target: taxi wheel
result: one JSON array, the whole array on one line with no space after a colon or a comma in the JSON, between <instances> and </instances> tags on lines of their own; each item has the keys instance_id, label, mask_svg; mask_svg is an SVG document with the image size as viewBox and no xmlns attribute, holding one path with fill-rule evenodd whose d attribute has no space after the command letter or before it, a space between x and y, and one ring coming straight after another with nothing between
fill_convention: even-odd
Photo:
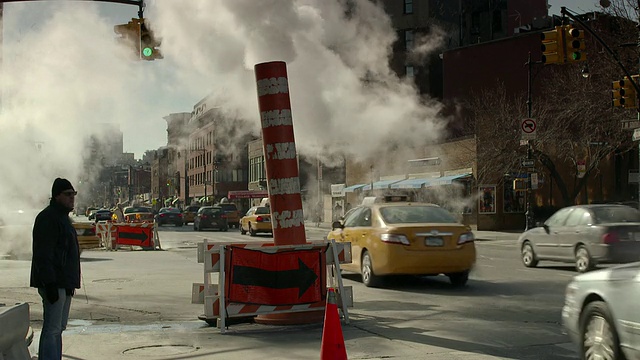
<instances>
[{"instance_id":1,"label":"taxi wheel","mask_svg":"<svg viewBox=\"0 0 640 360\"><path fill-rule=\"evenodd\" d=\"M376 276L373 271L371 257L367 250L365 251L362 257L361 268L362 281L365 286L370 287L375 287L380 285L380 277Z\"/></svg>"},{"instance_id":2,"label":"taxi wheel","mask_svg":"<svg viewBox=\"0 0 640 360\"><path fill-rule=\"evenodd\" d=\"M463 272L447 274L452 285L458 287L460 287L465 286L468 281L469 275L469 271L463 271Z\"/></svg>"},{"instance_id":3,"label":"taxi wheel","mask_svg":"<svg viewBox=\"0 0 640 360\"><path fill-rule=\"evenodd\" d=\"M256 236L257 233L256 232L251 225L251 223L248 224L249 228L249 232L250 236Z\"/></svg>"}]
</instances>

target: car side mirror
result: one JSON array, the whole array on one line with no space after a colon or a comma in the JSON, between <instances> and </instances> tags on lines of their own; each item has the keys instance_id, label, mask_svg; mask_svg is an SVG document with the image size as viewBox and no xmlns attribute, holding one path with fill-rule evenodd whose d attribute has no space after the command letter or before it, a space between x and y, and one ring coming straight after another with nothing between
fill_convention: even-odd
<instances>
[{"instance_id":1,"label":"car side mirror","mask_svg":"<svg viewBox=\"0 0 640 360\"><path fill-rule=\"evenodd\" d=\"M332 224L332 229L336 229L339 228L343 229L344 228L344 224L343 226L342 222L338 221L334 221Z\"/></svg>"},{"instance_id":2,"label":"car side mirror","mask_svg":"<svg viewBox=\"0 0 640 360\"><path fill-rule=\"evenodd\" d=\"M549 234L550 232L549 226L547 224L543 224L543 227L546 233Z\"/></svg>"}]
</instances>

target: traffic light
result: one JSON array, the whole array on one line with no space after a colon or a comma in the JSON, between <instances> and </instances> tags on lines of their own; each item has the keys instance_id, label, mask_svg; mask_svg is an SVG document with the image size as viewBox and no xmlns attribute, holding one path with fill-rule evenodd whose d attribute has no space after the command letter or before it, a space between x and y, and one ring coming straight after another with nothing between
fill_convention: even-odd
<instances>
[{"instance_id":1,"label":"traffic light","mask_svg":"<svg viewBox=\"0 0 640 360\"><path fill-rule=\"evenodd\" d=\"M587 57L585 52L584 31L573 27L572 25L566 25L564 33L565 33L565 54L568 62L577 62L586 61Z\"/></svg>"},{"instance_id":2,"label":"traffic light","mask_svg":"<svg viewBox=\"0 0 640 360\"><path fill-rule=\"evenodd\" d=\"M162 59L163 57L159 49L161 42L155 38L153 33L145 23L145 19L140 19L140 34L139 32L140 39L140 48L139 46L140 54L140 59L149 61L157 59Z\"/></svg>"},{"instance_id":3,"label":"traffic light","mask_svg":"<svg viewBox=\"0 0 640 360\"><path fill-rule=\"evenodd\" d=\"M126 24L116 25L114 27L114 32L119 35L118 40L120 42L125 46L129 48L133 49L133 54L137 57L139 57L140 51L140 26L139 19L134 18Z\"/></svg>"},{"instance_id":4,"label":"traffic light","mask_svg":"<svg viewBox=\"0 0 640 360\"><path fill-rule=\"evenodd\" d=\"M632 83L627 76L625 79L613 82L612 85L613 88L612 93L612 103L613 107L633 108L637 108L637 95L634 87ZM638 82L638 75L633 75L632 77L634 81Z\"/></svg>"},{"instance_id":5,"label":"traffic light","mask_svg":"<svg viewBox=\"0 0 640 360\"><path fill-rule=\"evenodd\" d=\"M562 64L565 62L565 58L563 42L563 32L564 28L561 26L556 26L554 30L543 32L541 35L542 44L541 45L541 49L543 53L541 61L545 64Z\"/></svg>"}]
</instances>

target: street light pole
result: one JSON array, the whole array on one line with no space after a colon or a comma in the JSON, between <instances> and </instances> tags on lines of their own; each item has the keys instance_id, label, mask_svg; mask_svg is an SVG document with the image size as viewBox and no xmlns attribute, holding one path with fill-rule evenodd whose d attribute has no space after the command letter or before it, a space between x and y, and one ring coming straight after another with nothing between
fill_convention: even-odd
<instances>
[{"instance_id":1,"label":"street light pole","mask_svg":"<svg viewBox=\"0 0 640 360\"><path fill-rule=\"evenodd\" d=\"M532 194L531 173L529 173L529 181L527 187L526 194L527 192L526 200L525 225L525 230L528 230L534 226L534 213L532 207ZM530 118L532 117L532 71L533 63L531 57L531 51L528 54L528 59L526 64L528 68L527 95L527 117ZM531 160L533 153L532 140L528 138L527 143L527 160ZM534 62L537 63L541 62Z\"/></svg>"}]
</instances>

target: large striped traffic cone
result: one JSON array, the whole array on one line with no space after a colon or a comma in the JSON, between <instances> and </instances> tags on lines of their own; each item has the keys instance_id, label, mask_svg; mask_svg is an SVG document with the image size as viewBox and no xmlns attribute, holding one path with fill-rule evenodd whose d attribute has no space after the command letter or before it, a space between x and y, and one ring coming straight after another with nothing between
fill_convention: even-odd
<instances>
[{"instance_id":1,"label":"large striped traffic cone","mask_svg":"<svg viewBox=\"0 0 640 360\"><path fill-rule=\"evenodd\" d=\"M329 287L327 295L327 301L325 309L325 313L321 347L320 360L346 360L347 356L337 305L335 290Z\"/></svg>"}]
</instances>

